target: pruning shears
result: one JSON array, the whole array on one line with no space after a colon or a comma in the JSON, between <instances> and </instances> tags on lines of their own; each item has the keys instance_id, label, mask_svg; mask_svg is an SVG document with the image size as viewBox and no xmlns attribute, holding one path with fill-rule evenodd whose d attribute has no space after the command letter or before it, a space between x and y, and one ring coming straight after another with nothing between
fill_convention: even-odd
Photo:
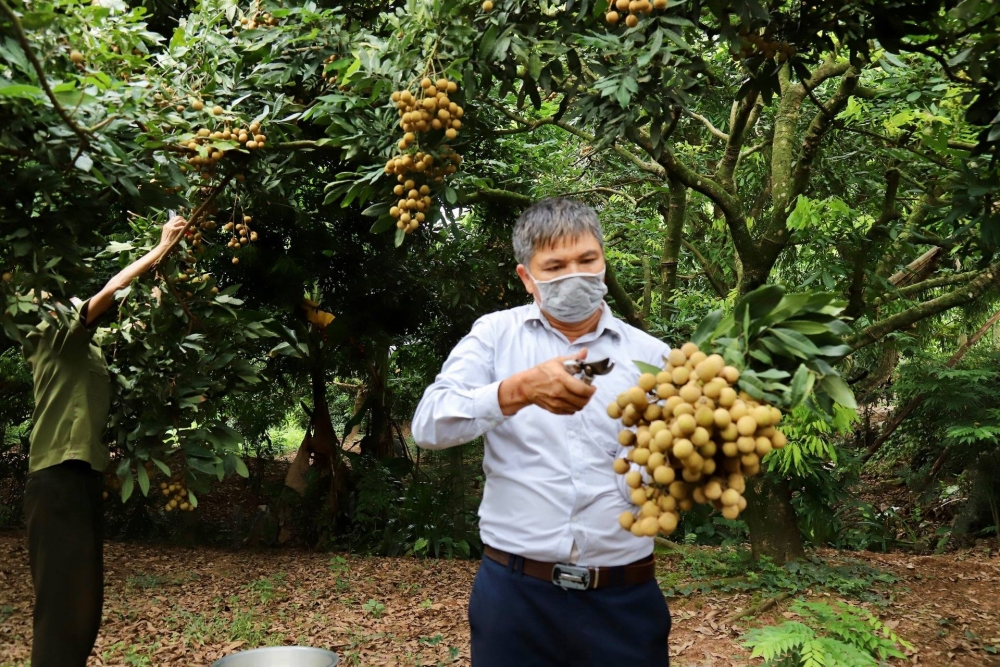
<instances>
[{"instance_id":1,"label":"pruning shears","mask_svg":"<svg viewBox=\"0 0 1000 667\"><path fill-rule=\"evenodd\" d=\"M607 358L599 360L591 361L568 360L563 362L564 368L571 374L588 384L592 384L594 377L610 373L614 366L614 362Z\"/></svg>"}]
</instances>

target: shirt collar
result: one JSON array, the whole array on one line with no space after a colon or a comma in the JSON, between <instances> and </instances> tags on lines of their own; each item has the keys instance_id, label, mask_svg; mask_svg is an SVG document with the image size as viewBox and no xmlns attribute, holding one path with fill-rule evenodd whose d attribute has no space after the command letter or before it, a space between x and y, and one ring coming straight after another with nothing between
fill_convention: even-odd
<instances>
[{"instance_id":1,"label":"shirt collar","mask_svg":"<svg viewBox=\"0 0 1000 667\"><path fill-rule=\"evenodd\" d=\"M623 338L622 323L612 314L609 304L602 302L603 313L594 332L585 334L576 342L596 340L607 331L616 336L619 340ZM555 331L551 324L541 311L537 301L532 301L525 322L536 322L550 331Z\"/></svg>"}]
</instances>

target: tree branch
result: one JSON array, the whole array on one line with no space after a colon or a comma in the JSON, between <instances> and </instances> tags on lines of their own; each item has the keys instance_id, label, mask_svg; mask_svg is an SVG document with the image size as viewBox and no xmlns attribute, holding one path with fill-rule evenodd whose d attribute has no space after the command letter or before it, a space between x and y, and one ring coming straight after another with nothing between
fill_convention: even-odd
<instances>
[{"instance_id":1,"label":"tree branch","mask_svg":"<svg viewBox=\"0 0 1000 667\"><path fill-rule=\"evenodd\" d=\"M848 293L848 305L844 312L845 316L853 319L859 317L864 310L865 302L865 291L867 280L869 259L874 245L888 237L887 226L890 222L898 218L899 214L895 207L896 198L900 181L900 173L898 169L890 168L885 175L886 187L881 214L861 240L860 247L856 248L853 254L853 273L852 280Z\"/></svg>"},{"instance_id":2,"label":"tree branch","mask_svg":"<svg viewBox=\"0 0 1000 667\"><path fill-rule=\"evenodd\" d=\"M710 120L703 116L690 110L685 108L684 111L693 118L699 121L709 130L710 134L723 141L728 142L731 136L715 127Z\"/></svg>"},{"instance_id":3,"label":"tree branch","mask_svg":"<svg viewBox=\"0 0 1000 667\"><path fill-rule=\"evenodd\" d=\"M742 100L732 116L732 120L724 154L717 167L715 176L719 183L731 194L735 194L735 186L733 177L743 144L749 120L756 106L759 94L756 90Z\"/></svg>"},{"instance_id":4,"label":"tree branch","mask_svg":"<svg viewBox=\"0 0 1000 667\"><path fill-rule=\"evenodd\" d=\"M722 280L716 273L712 265L693 243L686 239L682 238L681 243L685 249L692 252L717 295L722 298L727 298L729 290Z\"/></svg>"},{"instance_id":5,"label":"tree branch","mask_svg":"<svg viewBox=\"0 0 1000 667\"><path fill-rule=\"evenodd\" d=\"M64 122L79 138L83 145L89 145L89 136L86 131L76 124L58 101L49 85L43 68L32 49L17 15L4 0L0 0L0 9L12 23L14 31L21 48L32 65L39 80L40 85L57 113Z\"/></svg>"},{"instance_id":6,"label":"tree branch","mask_svg":"<svg viewBox=\"0 0 1000 667\"><path fill-rule=\"evenodd\" d=\"M897 290L886 293L881 297L880 306L897 299L903 299L915 294L921 293L931 289L964 283L969 281L980 274L979 270L952 274L929 279L903 287Z\"/></svg>"},{"instance_id":7,"label":"tree branch","mask_svg":"<svg viewBox=\"0 0 1000 667\"><path fill-rule=\"evenodd\" d=\"M848 339L847 344L855 351L878 341L886 335L909 326L921 320L938 314L952 308L970 303L980 296L995 280L1000 267L1000 262L993 264L968 283L946 294L898 313L873 324Z\"/></svg>"}]
</instances>

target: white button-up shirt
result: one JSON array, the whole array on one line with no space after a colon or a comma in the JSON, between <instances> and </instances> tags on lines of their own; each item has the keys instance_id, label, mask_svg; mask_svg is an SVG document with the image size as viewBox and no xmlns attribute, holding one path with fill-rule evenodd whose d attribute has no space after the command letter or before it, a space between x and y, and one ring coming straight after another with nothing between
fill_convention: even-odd
<instances>
[{"instance_id":1,"label":"white button-up shirt","mask_svg":"<svg viewBox=\"0 0 1000 667\"><path fill-rule=\"evenodd\" d=\"M412 434L418 445L430 449L441 449L465 443L485 434L484 468L486 479L483 499L479 509L481 538L485 544L510 553L545 562L567 562L574 551L580 566L619 566L644 558L653 551L653 539L636 537L619 526L618 517L633 508L622 476L613 472L613 460L625 453L617 441L621 423L608 417L606 407L618 394L636 383L639 372L633 359L661 366L669 348L665 343L615 318L606 305L596 329L571 343L563 334L553 329L536 304L493 313L482 317L453 350L433 384L427 388L412 420ZM572 415L556 415L531 404L510 417L502 415L497 391L502 380L553 358L575 354L583 347L588 348L587 360L613 359L613 372L594 378L595 394L583 409Z\"/></svg>"}]
</instances>

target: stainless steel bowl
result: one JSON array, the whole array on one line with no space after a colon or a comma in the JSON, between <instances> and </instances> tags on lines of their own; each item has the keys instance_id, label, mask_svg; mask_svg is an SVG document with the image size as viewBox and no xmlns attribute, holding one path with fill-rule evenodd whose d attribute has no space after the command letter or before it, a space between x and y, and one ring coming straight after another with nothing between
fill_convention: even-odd
<instances>
[{"instance_id":1,"label":"stainless steel bowl","mask_svg":"<svg viewBox=\"0 0 1000 667\"><path fill-rule=\"evenodd\" d=\"M213 663L212 667L335 667L339 662L339 656L333 652L309 647L267 647L236 653L225 657Z\"/></svg>"}]
</instances>

